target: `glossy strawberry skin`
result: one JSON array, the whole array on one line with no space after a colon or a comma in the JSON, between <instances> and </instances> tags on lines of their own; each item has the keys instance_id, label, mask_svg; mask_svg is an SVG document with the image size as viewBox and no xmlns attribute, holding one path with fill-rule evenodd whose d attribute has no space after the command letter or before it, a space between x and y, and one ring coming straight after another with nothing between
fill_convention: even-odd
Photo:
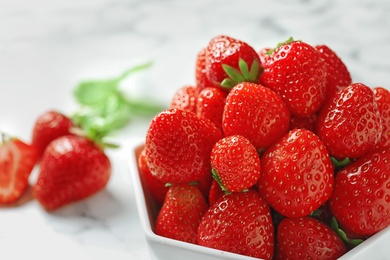
<instances>
[{"instance_id":1,"label":"glossy strawberry skin","mask_svg":"<svg viewBox=\"0 0 390 260\"><path fill-rule=\"evenodd\" d=\"M208 210L205 214L199 226L198 235L198 244L204 246L244 255L265 259L272 259L274 248L274 228L269 207L256 190L250 190L246 192L236 192L228 195L224 195L213 205Z\"/></svg>"},{"instance_id":2,"label":"glossy strawberry skin","mask_svg":"<svg viewBox=\"0 0 390 260\"><path fill-rule=\"evenodd\" d=\"M83 137L68 135L57 138L51 142L46 149L42 157L40 164L40 169L37 181L33 187L33 191L34 195L42 206L47 210L55 210L61 207L84 199L96 193L105 187L109 179L111 172L111 166L109 158L104 154L103 150L91 141Z\"/></svg>"},{"instance_id":3,"label":"glossy strawberry skin","mask_svg":"<svg viewBox=\"0 0 390 260\"><path fill-rule=\"evenodd\" d=\"M248 189L257 183L260 176L260 159L254 146L245 137L238 135L228 136L219 140L214 146L211 153L211 164L213 168L213 173L221 184L222 189L231 192L239 192Z\"/></svg>"},{"instance_id":4,"label":"glossy strawberry skin","mask_svg":"<svg viewBox=\"0 0 390 260\"><path fill-rule=\"evenodd\" d=\"M379 141L382 133L381 120L379 110L372 90L367 86L361 83L354 83L339 92L328 102L324 106L321 110L317 119L316 132L327 148L331 156L338 159L349 158L358 158L371 151Z\"/></svg>"},{"instance_id":5,"label":"glossy strawberry skin","mask_svg":"<svg viewBox=\"0 0 390 260\"><path fill-rule=\"evenodd\" d=\"M332 196L329 201L330 209L343 229L348 233L352 233L360 237L364 237L372 235L390 225L390 186L389 182L390 162L390 151L387 147L386 149L372 152L345 167L344 169L337 173L335 180L335 184Z\"/></svg>"},{"instance_id":6,"label":"glossy strawberry skin","mask_svg":"<svg viewBox=\"0 0 390 260\"><path fill-rule=\"evenodd\" d=\"M28 179L38 159L39 155L37 149L33 146L22 141L16 138L9 138L4 136L0 139L0 204L8 204L17 201L25 192L29 184ZM1 139L7 138L7 140L1 140Z\"/></svg>"},{"instance_id":7,"label":"glossy strawberry skin","mask_svg":"<svg viewBox=\"0 0 390 260\"><path fill-rule=\"evenodd\" d=\"M38 150L40 155L42 155L47 145L52 141L58 137L70 134L70 129L74 126L72 120L68 117L62 113L54 110L48 110L40 115L36 120L33 127L32 136L32 143Z\"/></svg>"},{"instance_id":8,"label":"glossy strawberry skin","mask_svg":"<svg viewBox=\"0 0 390 260\"><path fill-rule=\"evenodd\" d=\"M228 94L223 114L222 125L225 136L234 135L241 135L245 137L259 150L266 148L279 138L286 134L289 128L290 114L286 105L276 93L269 89L258 84L245 82L237 85Z\"/></svg>"},{"instance_id":9,"label":"glossy strawberry skin","mask_svg":"<svg viewBox=\"0 0 390 260\"><path fill-rule=\"evenodd\" d=\"M324 145L318 137L313 133L305 129L294 129L266 150L261 158L261 174L257 185L261 194L267 202L277 211L281 214L287 217L301 217L309 214L318 208L330 198L334 184L333 167L328 154Z\"/></svg>"},{"instance_id":10,"label":"glossy strawberry skin","mask_svg":"<svg viewBox=\"0 0 390 260\"><path fill-rule=\"evenodd\" d=\"M207 87L200 92L198 96L197 103L197 116L203 118L210 120L216 127L222 131L222 118L225 104L227 95L227 92L219 88L211 87Z\"/></svg>"},{"instance_id":11,"label":"glossy strawberry skin","mask_svg":"<svg viewBox=\"0 0 390 260\"><path fill-rule=\"evenodd\" d=\"M326 77L326 97L324 102L328 102L327 101L334 96L333 95L353 83L352 81L350 73L348 69L344 63L338 55L331 49L325 45L318 45L314 47L318 52L321 58L324 60L327 72Z\"/></svg>"},{"instance_id":12,"label":"glossy strawberry skin","mask_svg":"<svg viewBox=\"0 0 390 260\"><path fill-rule=\"evenodd\" d=\"M381 137L379 142L377 143L376 148L378 149L388 147L390 146L390 91L382 87L376 87L373 89L374 95L374 97L377 104L381 119L382 131Z\"/></svg>"},{"instance_id":13,"label":"glossy strawberry skin","mask_svg":"<svg viewBox=\"0 0 390 260\"><path fill-rule=\"evenodd\" d=\"M196 89L194 86L188 85L189 86L184 86L178 89L175 93L171 100L170 109L174 109L175 108L180 109L186 111L190 111L194 113L196 113L196 109L197 95Z\"/></svg>"},{"instance_id":14,"label":"glossy strawberry skin","mask_svg":"<svg viewBox=\"0 0 390 260\"><path fill-rule=\"evenodd\" d=\"M209 42L206 51L206 73L208 80L218 87L227 88L221 85L229 77L222 65L227 65L239 71L240 71L239 60L242 59L246 63L249 71L254 62L258 64L257 68L254 72L254 76L251 82L258 82L258 79L262 71L262 67L257 53L250 45L240 40L224 35L220 35L213 37ZM236 84L241 83L236 81ZM248 81L248 79L241 81ZM229 89L234 86L230 86Z\"/></svg>"},{"instance_id":15,"label":"glossy strawberry skin","mask_svg":"<svg viewBox=\"0 0 390 260\"><path fill-rule=\"evenodd\" d=\"M297 41L291 43L285 44L275 49L268 59L264 67L264 71L260 79L260 83L265 86L270 88L280 95L290 110L291 114L302 116L307 116L319 110L325 100L326 90L326 67L324 62L314 48L305 42Z\"/></svg>"},{"instance_id":16,"label":"glossy strawberry skin","mask_svg":"<svg viewBox=\"0 0 390 260\"><path fill-rule=\"evenodd\" d=\"M174 184L169 189L164 202L156 220L155 227L155 233L158 235L190 243L197 244L197 232L199 224L203 216L208 209L208 205L206 201L198 187L187 184Z\"/></svg>"},{"instance_id":17,"label":"glossy strawberry skin","mask_svg":"<svg viewBox=\"0 0 390 260\"><path fill-rule=\"evenodd\" d=\"M317 220L309 217L302 217L300 218L286 218L281 221L278 227L276 242L276 259L280 260L297 259L336 259L346 253L346 248L343 242L331 228Z\"/></svg>"},{"instance_id":18,"label":"glossy strawberry skin","mask_svg":"<svg viewBox=\"0 0 390 260\"><path fill-rule=\"evenodd\" d=\"M212 148L217 141L222 138L222 134L210 121L199 118L194 113L176 109L172 109L163 111L154 117L147 132L145 146L148 165L151 171L157 178L166 183L178 183L199 182L211 174L210 156Z\"/></svg>"},{"instance_id":19,"label":"glossy strawberry skin","mask_svg":"<svg viewBox=\"0 0 390 260\"><path fill-rule=\"evenodd\" d=\"M202 48L197 54L195 66L195 79L196 85L195 87L198 94L204 89L210 87L216 87L208 78L206 72L206 48Z\"/></svg>"}]
</instances>

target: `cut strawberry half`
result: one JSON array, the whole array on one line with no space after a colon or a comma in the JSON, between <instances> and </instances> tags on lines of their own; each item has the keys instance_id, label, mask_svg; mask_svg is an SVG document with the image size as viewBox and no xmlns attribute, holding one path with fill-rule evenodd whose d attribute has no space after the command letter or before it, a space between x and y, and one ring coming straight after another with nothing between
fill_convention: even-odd
<instances>
[{"instance_id":1,"label":"cut strawberry half","mask_svg":"<svg viewBox=\"0 0 390 260\"><path fill-rule=\"evenodd\" d=\"M38 159L38 152L33 146L29 145L16 138L9 137L4 134L1 134L0 141L0 204L6 204L14 202L20 198L26 190L28 186L28 178Z\"/></svg>"}]
</instances>

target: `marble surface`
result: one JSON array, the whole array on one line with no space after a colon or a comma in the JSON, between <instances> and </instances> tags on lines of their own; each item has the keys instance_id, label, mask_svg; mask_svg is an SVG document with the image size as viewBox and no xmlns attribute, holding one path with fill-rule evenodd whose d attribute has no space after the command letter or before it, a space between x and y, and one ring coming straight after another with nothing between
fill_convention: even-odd
<instances>
[{"instance_id":1,"label":"marble surface","mask_svg":"<svg viewBox=\"0 0 390 260\"><path fill-rule=\"evenodd\" d=\"M177 88L189 84L194 84L194 65L196 54L215 35L226 34L246 41L256 49L271 47L290 36L314 44L326 44L339 54L348 67L355 82L361 82L373 87L377 86L390 87L390 49L390 2L385 0L334 1L284 0L267 1L249 0L206 0L190 1L168 0L74 0L60 1L38 0L0 0L0 129L29 141L32 126L37 116L44 111L52 108L68 113L73 112L76 106L71 91L80 80L110 77L120 73L133 65L152 60L155 64L151 69L126 81L123 88L131 94L149 98L166 105ZM3 259L24 259L28 256L43 259L143 259L150 259L140 225L127 165L127 159L131 152L128 145L131 138L144 137L150 118L137 119L113 138L122 145L121 149L108 152L113 164L113 175L106 189L92 198L51 213L46 212L33 200L29 200L28 193L20 204L14 207L0 208L0 251ZM33 183L36 171L30 176Z\"/></svg>"}]
</instances>

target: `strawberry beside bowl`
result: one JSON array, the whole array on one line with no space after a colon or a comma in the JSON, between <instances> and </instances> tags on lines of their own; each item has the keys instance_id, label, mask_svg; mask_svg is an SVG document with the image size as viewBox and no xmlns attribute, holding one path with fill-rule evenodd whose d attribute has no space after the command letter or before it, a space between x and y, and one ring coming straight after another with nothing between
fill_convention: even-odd
<instances>
[{"instance_id":1,"label":"strawberry beside bowl","mask_svg":"<svg viewBox=\"0 0 390 260\"><path fill-rule=\"evenodd\" d=\"M128 147L128 151L130 152L129 163L130 174L135 195L138 212L150 254L151 259L184 259L188 260L197 259L207 260L226 259L239 259L237 260L256 259L254 258L245 256L205 247L159 236L154 233L154 224L158 211L157 204L152 198L150 193L146 190L138 169L138 157L143 147L144 139L140 139L129 140ZM387 244L390 239L390 227L388 227L372 236L361 244L348 252L338 259L353 259L357 260L362 259L387 259L390 255L390 251Z\"/></svg>"}]
</instances>

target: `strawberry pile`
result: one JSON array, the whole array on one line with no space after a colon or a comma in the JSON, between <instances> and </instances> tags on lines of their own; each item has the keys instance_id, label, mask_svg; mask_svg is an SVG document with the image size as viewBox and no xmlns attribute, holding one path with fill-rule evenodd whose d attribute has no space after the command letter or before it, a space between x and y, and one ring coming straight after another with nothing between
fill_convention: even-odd
<instances>
[{"instance_id":1,"label":"strawberry pile","mask_svg":"<svg viewBox=\"0 0 390 260\"><path fill-rule=\"evenodd\" d=\"M382 87L371 88L362 83L354 82L346 66L333 50L325 45L313 46L303 41L290 39L274 48L263 48L257 51L245 42L225 35L213 37L197 54L195 76L196 84L183 86L173 95L170 108L155 115L146 134L145 144L138 158L140 175L145 187L158 206L153 229L158 235L199 245L264 259L336 259L364 240L390 225L390 134L389 130L390 112L390 92Z\"/></svg>"}]
</instances>

